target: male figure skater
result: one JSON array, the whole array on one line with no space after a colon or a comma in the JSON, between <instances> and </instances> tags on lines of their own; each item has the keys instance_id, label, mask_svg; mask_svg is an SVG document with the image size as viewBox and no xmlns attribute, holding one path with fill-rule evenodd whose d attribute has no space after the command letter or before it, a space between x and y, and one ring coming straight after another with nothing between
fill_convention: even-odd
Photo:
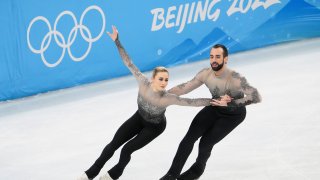
<instances>
[{"instance_id":1,"label":"male figure skater","mask_svg":"<svg viewBox=\"0 0 320 180\"><path fill-rule=\"evenodd\" d=\"M207 160L210 156L213 146L221 140L227 135L245 119L246 113L246 105L260 102L261 98L256 88L250 86L246 79L238 73L232 70L227 67L228 57L228 50L224 45L218 44L213 46L210 52L210 63L211 67L203 69L191 80L170 89L168 92L178 95L182 95L188 93L204 84L206 85L211 93L214 100L212 103L213 106L206 106L196 115L191 124L187 133L180 143L177 151L170 168L166 175L159 180L194 180L199 178L204 172ZM200 137L199 150L198 155L195 163L186 171L180 175L180 174L185 163L193 148L194 144Z\"/></svg>"}]
</instances>

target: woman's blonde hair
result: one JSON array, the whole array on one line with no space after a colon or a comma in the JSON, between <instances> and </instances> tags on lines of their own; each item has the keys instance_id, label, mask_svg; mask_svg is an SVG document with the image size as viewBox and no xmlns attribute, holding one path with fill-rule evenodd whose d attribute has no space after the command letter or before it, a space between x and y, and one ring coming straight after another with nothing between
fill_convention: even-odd
<instances>
[{"instance_id":1,"label":"woman's blonde hair","mask_svg":"<svg viewBox=\"0 0 320 180\"><path fill-rule=\"evenodd\" d=\"M152 77L154 78L157 74L157 73L161 72L165 72L169 74L168 70L164 67L160 66L153 69Z\"/></svg>"}]
</instances>

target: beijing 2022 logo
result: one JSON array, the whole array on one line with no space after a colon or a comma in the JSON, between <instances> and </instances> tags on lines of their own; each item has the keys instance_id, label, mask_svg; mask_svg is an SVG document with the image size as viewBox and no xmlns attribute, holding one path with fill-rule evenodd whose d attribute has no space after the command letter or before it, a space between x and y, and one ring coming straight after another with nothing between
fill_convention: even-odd
<instances>
[{"instance_id":1,"label":"beijing 2022 logo","mask_svg":"<svg viewBox=\"0 0 320 180\"><path fill-rule=\"evenodd\" d=\"M43 62L46 66L51 68L56 66L60 64L63 59L67 48L68 52L71 59L76 62L84 60L90 52L93 42L97 41L103 34L105 30L105 15L101 8L95 5L93 5L86 8L82 14L80 18L80 22L79 24L74 14L70 11L64 11L59 14L55 20L53 30L50 23L46 17L40 16L35 17L30 23L27 30L27 40L28 46L31 51L36 54L40 54ZM90 10L95 10L99 12L102 18L102 27L100 33L96 37L92 37L90 29L87 26L83 25L83 20L85 16ZM31 45L30 40L30 31L33 25L36 21L41 21L45 22L48 27L48 31L42 40L41 44L40 49L36 49ZM72 53L70 48L73 44L76 38L78 33L78 29L80 30L80 34L85 41L89 43L86 52L80 57L75 57ZM74 22L74 26L70 32L67 41L63 34L57 30L57 25L61 17L66 15L70 15ZM45 57L44 53L49 47L52 40L52 35L54 38L54 40L57 45L62 48L62 53L59 58L53 63L48 62ZM87 35L83 32L84 30Z\"/></svg>"}]
</instances>

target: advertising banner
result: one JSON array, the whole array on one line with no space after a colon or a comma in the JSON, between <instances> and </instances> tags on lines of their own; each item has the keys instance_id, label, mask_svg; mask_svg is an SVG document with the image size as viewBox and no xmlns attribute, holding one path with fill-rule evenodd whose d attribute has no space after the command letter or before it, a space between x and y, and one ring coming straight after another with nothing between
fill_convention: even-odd
<instances>
[{"instance_id":1,"label":"advertising banner","mask_svg":"<svg viewBox=\"0 0 320 180\"><path fill-rule=\"evenodd\" d=\"M313 0L177 0L173 1L163 0L150 1L140 0L134 1L96 0L1 0L0 25L0 101L8 100L97 81L127 75L129 72L122 62L113 42L106 33L114 25L118 28L120 40L135 64L143 71L150 70L157 66L171 66L205 59L209 58L209 50L213 45L218 43L226 45L231 53L239 52L281 43L316 37L320 37L320 2Z\"/></svg>"}]
</instances>

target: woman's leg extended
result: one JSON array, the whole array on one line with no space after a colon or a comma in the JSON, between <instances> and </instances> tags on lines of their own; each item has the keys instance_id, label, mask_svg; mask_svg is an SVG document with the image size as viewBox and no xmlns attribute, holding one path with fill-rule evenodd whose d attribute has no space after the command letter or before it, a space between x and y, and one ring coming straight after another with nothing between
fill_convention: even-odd
<instances>
[{"instance_id":1,"label":"woman's leg extended","mask_svg":"<svg viewBox=\"0 0 320 180\"><path fill-rule=\"evenodd\" d=\"M122 174L124 170L124 169L129 162L131 158L131 154L135 151L143 147L149 143L158 136L164 131L166 124L165 120L163 122L155 126L145 126L139 133L139 134L124 145L121 151L120 158L118 164L108 171L109 175L114 179L118 179Z\"/></svg>"},{"instance_id":2,"label":"woman's leg extended","mask_svg":"<svg viewBox=\"0 0 320 180\"><path fill-rule=\"evenodd\" d=\"M104 165L112 156L117 149L126 142L135 136L140 132L143 127L142 123L141 122L141 117L137 111L135 114L122 124L116 132L112 140L103 150L101 154L95 162L86 172L87 176L91 179L97 176Z\"/></svg>"}]
</instances>

